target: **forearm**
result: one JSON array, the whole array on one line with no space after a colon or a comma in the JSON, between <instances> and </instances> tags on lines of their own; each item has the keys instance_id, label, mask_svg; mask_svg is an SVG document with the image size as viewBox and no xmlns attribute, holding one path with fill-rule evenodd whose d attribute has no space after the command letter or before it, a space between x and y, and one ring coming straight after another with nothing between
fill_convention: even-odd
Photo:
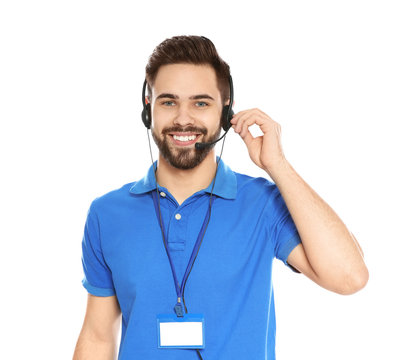
<instances>
[{"instance_id":1,"label":"forearm","mask_svg":"<svg viewBox=\"0 0 408 360\"><path fill-rule=\"evenodd\" d=\"M102 341L87 334L81 333L78 339L73 357L73 360L112 360L116 359L117 353L117 343L115 339L113 339L110 341Z\"/></svg>"},{"instance_id":2,"label":"forearm","mask_svg":"<svg viewBox=\"0 0 408 360\"><path fill-rule=\"evenodd\" d=\"M298 230L308 260L316 275L326 282L335 283L342 283L352 281L358 282L366 276L367 270L362 255L362 251L350 232L339 217L323 199L300 177L289 163L285 159L280 165L267 171L278 187Z\"/></svg>"}]
</instances>

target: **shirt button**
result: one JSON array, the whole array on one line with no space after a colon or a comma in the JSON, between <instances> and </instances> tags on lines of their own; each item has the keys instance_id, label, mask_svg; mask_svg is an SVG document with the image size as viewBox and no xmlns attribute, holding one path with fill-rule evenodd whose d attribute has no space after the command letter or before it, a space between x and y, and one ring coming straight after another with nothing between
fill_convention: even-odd
<instances>
[{"instance_id":1,"label":"shirt button","mask_svg":"<svg viewBox=\"0 0 408 360\"><path fill-rule=\"evenodd\" d=\"M166 197L166 193L164 192L160 192L160 196L162 197Z\"/></svg>"},{"instance_id":2,"label":"shirt button","mask_svg":"<svg viewBox=\"0 0 408 360\"><path fill-rule=\"evenodd\" d=\"M181 219L181 215L180 214L176 214L175 216L176 220L180 220Z\"/></svg>"}]
</instances>

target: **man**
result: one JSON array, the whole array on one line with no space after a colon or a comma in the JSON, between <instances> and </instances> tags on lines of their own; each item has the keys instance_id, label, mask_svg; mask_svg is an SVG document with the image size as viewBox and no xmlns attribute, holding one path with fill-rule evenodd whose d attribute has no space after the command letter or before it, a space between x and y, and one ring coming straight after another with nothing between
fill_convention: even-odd
<instances>
[{"instance_id":1,"label":"man","mask_svg":"<svg viewBox=\"0 0 408 360\"><path fill-rule=\"evenodd\" d=\"M122 333L119 352L119 360L142 359L275 359L275 319L272 283L272 261L275 256L295 271L302 273L322 287L340 294L351 294L364 287L369 278L360 245L332 209L305 183L285 158L280 141L280 125L259 109L240 111L229 120L233 129L243 139L253 162L265 171L270 179L254 178L234 172L215 155L214 144L196 148L196 143L209 143L219 138L221 121L225 121L224 107L230 104L229 67L218 55L212 42L205 37L181 36L165 40L154 51L146 68L147 92L144 124L152 129L152 135L159 149L159 158L142 180L126 185L95 200L89 210L83 242L84 286L89 293L86 314L73 359L114 359L120 314L122 318ZM180 331L178 325L186 326L186 322L199 328L194 344L189 347L187 338L194 330ZM247 128L257 123L264 135L254 139ZM170 337L177 333L174 347L163 340L167 335L165 325L171 325Z\"/></svg>"}]
</instances>

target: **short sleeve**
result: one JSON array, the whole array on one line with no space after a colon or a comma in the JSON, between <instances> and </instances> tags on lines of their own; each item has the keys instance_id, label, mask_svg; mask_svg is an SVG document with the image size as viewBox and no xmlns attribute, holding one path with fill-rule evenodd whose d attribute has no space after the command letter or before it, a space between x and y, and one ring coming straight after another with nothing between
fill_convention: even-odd
<instances>
[{"instance_id":1,"label":"short sleeve","mask_svg":"<svg viewBox=\"0 0 408 360\"><path fill-rule=\"evenodd\" d=\"M104 258L101 245L99 220L94 210L93 205L91 205L87 216L82 243L82 264L84 273L84 277L82 283L86 290L92 295L105 297L115 295L115 291L112 279L112 274Z\"/></svg>"},{"instance_id":2,"label":"short sleeve","mask_svg":"<svg viewBox=\"0 0 408 360\"><path fill-rule=\"evenodd\" d=\"M287 266L296 273L301 273L288 263L287 262L287 258L294 248L301 243L301 240L297 229L284 200L278 188L275 186L273 193L271 203L272 208L271 211L274 217L272 224L272 234L275 251L275 257L283 262Z\"/></svg>"}]
</instances>

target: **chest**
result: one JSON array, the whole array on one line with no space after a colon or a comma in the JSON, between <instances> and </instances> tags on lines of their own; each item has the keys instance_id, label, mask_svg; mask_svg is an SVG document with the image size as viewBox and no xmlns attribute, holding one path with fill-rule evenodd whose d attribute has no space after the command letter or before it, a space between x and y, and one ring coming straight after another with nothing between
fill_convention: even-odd
<instances>
[{"instance_id":1,"label":"chest","mask_svg":"<svg viewBox=\"0 0 408 360\"><path fill-rule=\"evenodd\" d=\"M102 240L105 259L111 270L117 294L126 294L127 300L140 296L148 298L156 298L175 294L174 280L163 239L163 233L169 254L173 263L177 279L180 284L197 241L201 243L188 282L199 285L201 289L206 289L213 293L219 293L240 282L245 273L251 272L260 267L270 268L274 254L267 227L260 214L256 215L252 212L241 213L227 202L215 201L212 207L208 225L204 222L208 209L208 201L180 207L162 206L161 211L164 226L162 230L152 205L136 211L130 211L131 215L121 216L110 220L109 229L102 229ZM204 228L202 242L199 237L200 231Z\"/></svg>"}]
</instances>

